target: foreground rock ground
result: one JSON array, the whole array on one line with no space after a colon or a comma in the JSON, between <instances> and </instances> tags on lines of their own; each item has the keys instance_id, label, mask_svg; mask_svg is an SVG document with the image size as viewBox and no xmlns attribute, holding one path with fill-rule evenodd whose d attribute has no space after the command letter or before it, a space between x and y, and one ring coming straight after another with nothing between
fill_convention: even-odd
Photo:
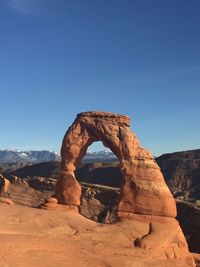
<instances>
[{"instance_id":1,"label":"foreground rock ground","mask_svg":"<svg viewBox=\"0 0 200 267\"><path fill-rule=\"evenodd\" d=\"M165 224L165 231L160 222L152 226L152 232L156 226L158 232L154 240L155 242L151 248L137 248L137 240L149 233L149 226L148 219L140 220L134 220L124 219L118 223L107 225L103 224L99 224L86 218L79 214L76 208L70 208L69 206L59 205L53 210L34 209L29 207L14 205L8 205L2 204L0 207L0 212L4 215L0 217L0 240L1 244L0 257L0 266L5 267L41 267L46 266L50 267L63 266L69 267L76 266L80 267L93 266L101 267L112 266L119 267L123 266L132 267L155 267L159 266L168 267L176 266L185 267L194 266L192 257L186 253L183 258L179 255L180 249L172 251L164 252L161 248L165 242L166 246L176 230L180 231L176 226L176 222L169 237L165 235L168 234L167 228L173 226L169 224ZM144 246L148 246L148 239L144 242Z\"/></svg>"}]
</instances>

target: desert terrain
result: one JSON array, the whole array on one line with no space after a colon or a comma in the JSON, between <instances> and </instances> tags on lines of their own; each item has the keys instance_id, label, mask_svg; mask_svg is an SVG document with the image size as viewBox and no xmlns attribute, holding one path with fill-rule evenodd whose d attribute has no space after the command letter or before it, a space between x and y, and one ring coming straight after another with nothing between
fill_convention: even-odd
<instances>
[{"instance_id":1,"label":"desert terrain","mask_svg":"<svg viewBox=\"0 0 200 267\"><path fill-rule=\"evenodd\" d=\"M148 250L135 247L134 240L145 232L147 225L144 223L137 223L130 220L121 221L114 224L101 224L86 218L79 214L77 210L63 205L58 205L56 209L50 210L39 209L16 205L12 205L0 204L0 211L2 215L0 219L0 238L1 242L0 263L0 267L39 267L46 266L50 267L61 266L118 266L132 266L137 267L148 266L157 267L164 266L168 267L173 266L192 266L192 260L190 257L183 261L178 257L174 259L166 258L166 255L157 255L158 249L150 249Z\"/></svg>"},{"instance_id":2,"label":"desert terrain","mask_svg":"<svg viewBox=\"0 0 200 267\"><path fill-rule=\"evenodd\" d=\"M180 171L180 166L176 168L181 173L176 175L174 180L169 176L170 193L161 171L167 166L175 166L171 162L174 155L163 163L161 156L161 169L149 151L141 147L136 135L129 129L130 121L129 117L117 114L100 112L86 112L78 114L76 119L64 137L61 150L61 163L57 162L40 163L35 166L31 164L1 164L1 187L0 210L2 215L0 221L1 259L1 266L8 267L20 266L24 267L38 266L115 266L162 266L171 267L176 266L193 267L199 265L198 226L199 211L198 192L198 161L195 157L194 172L196 178L184 179L184 168ZM95 163L82 165L76 170L86 152L88 145L97 140L103 140L107 147L111 147L119 159L120 164L112 161L111 166L107 163ZM103 185L86 183L90 172L98 179L104 175ZM194 224L194 231L189 232L191 227L186 218L190 213ZM177 215L177 207L179 220L185 225L185 231L189 233L189 237L182 232ZM76 175L86 177L81 181L76 180ZM109 185L104 185L106 177L110 177ZM182 157L191 158L190 153L185 153ZM190 205L186 204L187 200L191 201ZM188 248L187 239L191 241ZM113 183L115 176L119 178ZM174 197L177 196L177 206ZM171 169L167 168L168 174Z\"/></svg>"},{"instance_id":3,"label":"desert terrain","mask_svg":"<svg viewBox=\"0 0 200 267\"><path fill-rule=\"evenodd\" d=\"M0 263L0 267L15 267L66 266L136 266L184 266L193 266L191 258L183 262L179 257L170 259L160 252L160 249L156 248L146 250L136 246L135 241L139 237L148 232L148 228L145 222L139 222L126 219L118 220L116 213L116 204L120 192L120 188L116 186L121 182L121 176L117 177L118 170L117 163L88 163L81 165L77 171L78 177L82 177L85 182L79 181L82 187L82 200L78 212L77 208L71 208L66 205L58 205L52 209L43 209L39 208L44 202L54 194L60 162L49 162L45 163L29 165L9 164L2 164L1 166L3 173L11 182L8 194L5 196L10 198L14 203L14 205L10 205L0 202L0 211L2 215L0 221L1 258ZM192 254L195 257L197 265L200 257L197 253L199 246L198 229L200 215L197 205L184 199L177 199L178 218L185 233L191 252L197 252ZM91 181L93 177L95 182L101 181L101 177L107 177L109 185L105 185L86 183ZM114 185L117 187L111 187L113 179L111 173L116 175ZM105 183L105 178L102 183Z\"/></svg>"}]
</instances>

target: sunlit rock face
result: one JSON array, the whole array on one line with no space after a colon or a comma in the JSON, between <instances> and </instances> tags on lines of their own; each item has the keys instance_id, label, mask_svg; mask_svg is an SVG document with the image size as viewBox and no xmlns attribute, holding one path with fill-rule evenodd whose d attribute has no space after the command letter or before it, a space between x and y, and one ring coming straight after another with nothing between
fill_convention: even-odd
<instances>
[{"instance_id":1,"label":"sunlit rock face","mask_svg":"<svg viewBox=\"0 0 200 267\"><path fill-rule=\"evenodd\" d=\"M132 248L136 247L143 253L143 257L149 262L148 256L155 257L155 262L152 266L195 266L193 257L189 254L187 243L180 227L176 219L176 207L175 202L165 182L162 174L151 153L141 147L136 135L130 130L130 117L122 115L104 112L85 112L79 114L64 136L61 151L62 160L61 165L60 177L57 182L55 196L60 204L79 206L81 197L81 188L75 177L74 172L86 153L88 147L95 141L102 141L105 147L107 147L118 157L121 171L123 177L120 192L117 210L117 214L121 221L122 233L127 221L131 221L132 225L129 231L133 231L132 235Z\"/></svg>"},{"instance_id":2,"label":"sunlit rock face","mask_svg":"<svg viewBox=\"0 0 200 267\"><path fill-rule=\"evenodd\" d=\"M59 203L75 205L80 206L81 188L75 177L74 172L77 167L86 153L88 147L95 141L102 141L105 147L107 147L118 157L123 178L117 211L122 212L171 217L176 217L176 207L175 202L168 188L165 183L163 176L151 153L140 146L140 142L130 128L130 117L113 113L103 112L84 112L77 115L77 117L66 133L63 140L61 151L62 160L61 167L61 176L57 183L56 194Z\"/></svg>"}]
</instances>

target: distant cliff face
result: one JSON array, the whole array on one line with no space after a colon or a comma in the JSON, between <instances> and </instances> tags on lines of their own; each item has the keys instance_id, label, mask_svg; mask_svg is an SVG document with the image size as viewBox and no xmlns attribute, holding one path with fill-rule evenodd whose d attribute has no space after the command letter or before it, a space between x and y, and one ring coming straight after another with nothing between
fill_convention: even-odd
<instances>
[{"instance_id":1,"label":"distant cliff face","mask_svg":"<svg viewBox=\"0 0 200 267\"><path fill-rule=\"evenodd\" d=\"M157 162L160 167L162 172L164 175L165 179L171 190L177 197L182 194L185 197L189 199L200 199L200 149L196 150L186 151L181 152L177 152L168 154L164 154L156 159Z\"/></svg>"},{"instance_id":2,"label":"distant cliff face","mask_svg":"<svg viewBox=\"0 0 200 267\"><path fill-rule=\"evenodd\" d=\"M84 163L79 166L76 171L76 174L78 181L96 184L105 185L113 187L120 187L122 179L122 175L121 174L118 166L118 162L100 162L96 163ZM59 178L60 161L50 161L52 162L47 162L35 164L26 164L28 165L20 164L6 164L2 166L2 173L7 177L14 175L21 178L24 178L28 176L33 177L37 176L44 177Z\"/></svg>"}]
</instances>

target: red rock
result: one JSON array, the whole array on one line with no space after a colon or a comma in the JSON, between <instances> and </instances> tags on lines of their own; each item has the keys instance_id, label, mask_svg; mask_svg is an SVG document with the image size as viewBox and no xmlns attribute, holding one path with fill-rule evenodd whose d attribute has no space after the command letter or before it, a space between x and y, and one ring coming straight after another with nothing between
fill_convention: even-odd
<instances>
[{"instance_id":1,"label":"red rock","mask_svg":"<svg viewBox=\"0 0 200 267\"><path fill-rule=\"evenodd\" d=\"M56 198L52 197L46 200L48 201L45 202L50 203L56 203L57 205L58 202Z\"/></svg>"},{"instance_id":2,"label":"red rock","mask_svg":"<svg viewBox=\"0 0 200 267\"><path fill-rule=\"evenodd\" d=\"M8 193L10 185L10 184L9 180L2 176L4 175L0 174L0 193L2 196L7 193Z\"/></svg>"},{"instance_id":3,"label":"red rock","mask_svg":"<svg viewBox=\"0 0 200 267\"><path fill-rule=\"evenodd\" d=\"M13 205L14 204L12 200L8 198L0 198L0 203L8 204Z\"/></svg>"},{"instance_id":4,"label":"red rock","mask_svg":"<svg viewBox=\"0 0 200 267\"><path fill-rule=\"evenodd\" d=\"M85 112L79 114L72 125L67 131L63 140L61 151L62 158L61 169L61 176L57 184L56 193L56 197L59 203L76 205L80 205L81 188L75 178L74 172L84 156L89 145L96 141L102 141L105 146L109 148L119 158L121 171L123 175L123 181L118 206L118 210L124 212L172 217L176 217L176 207L175 202L165 182L162 174L151 153L141 147L136 135L130 130L130 117L112 113L100 112Z\"/></svg>"},{"instance_id":5,"label":"red rock","mask_svg":"<svg viewBox=\"0 0 200 267\"><path fill-rule=\"evenodd\" d=\"M166 185L162 174L151 153L147 150L141 147L136 135L130 130L130 117L117 114L101 112L86 112L78 114L72 125L65 134L62 145L61 152L62 159L61 166L60 178L57 183L55 195L59 203L77 206L80 206L81 188L75 177L74 172L84 156L89 145L96 141L100 141L114 153L118 157L123 178L118 205L118 216L126 223L127 219L131 219L132 225L141 234L133 242L135 246L147 251L150 250L153 255L160 255L159 257L164 260L168 259L172 261L179 259L184 262L184 266L195 266L194 259L189 253L187 243L180 227L178 223L175 219L176 213L176 205L172 195Z\"/></svg>"},{"instance_id":6,"label":"red rock","mask_svg":"<svg viewBox=\"0 0 200 267\"><path fill-rule=\"evenodd\" d=\"M58 203L58 200L56 198L52 197L48 199L46 199L45 203L40 206L40 208L49 210L52 209L56 208Z\"/></svg>"}]
</instances>

